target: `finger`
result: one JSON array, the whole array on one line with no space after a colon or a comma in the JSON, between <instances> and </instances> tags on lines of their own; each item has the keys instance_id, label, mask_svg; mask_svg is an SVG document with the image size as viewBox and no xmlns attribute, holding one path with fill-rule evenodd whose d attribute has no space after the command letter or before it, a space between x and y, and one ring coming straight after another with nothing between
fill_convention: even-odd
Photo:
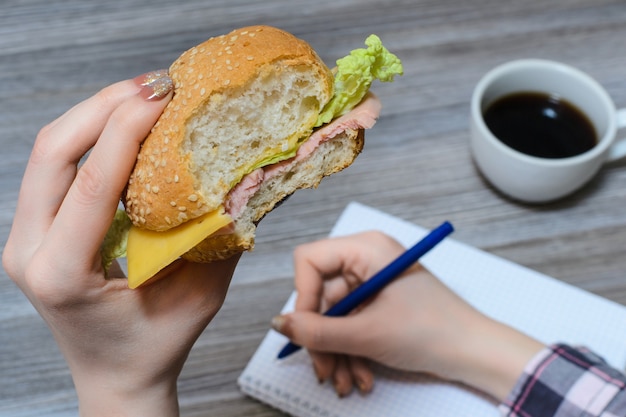
<instances>
[{"instance_id":1,"label":"finger","mask_svg":"<svg viewBox=\"0 0 626 417\"><path fill-rule=\"evenodd\" d=\"M22 182L14 223L14 237L21 240L23 248L38 244L52 222L76 174L76 165L81 158L95 143L111 114L122 102L139 91L139 87L131 81L123 81L105 88L92 97L79 104L48 126L42 129L35 142Z\"/></svg>"},{"instance_id":2,"label":"finger","mask_svg":"<svg viewBox=\"0 0 626 417\"><path fill-rule=\"evenodd\" d=\"M320 300L324 293L324 282L339 277L344 280L349 289L353 289L376 273L392 259L402 253L404 249L397 241L380 232L366 232L355 235L323 240L299 246L294 253L295 284L298 295L296 302L295 310L320 311Z\"/></svg>"},{"instance_id":3,"label":"finger","mask_svg":"<svg viewBox=\"0 0 626 417\"><path fill-rule=\"evenodd\" d=\"M322 298L322 308L319 312L323 312L325 311L347 295L351 290L353 288L347 280L343 276L325 282Z\"/></svg>"},{"instance_id":4,"label":"finger","mask_svg":"<svg viewBox=\"0 0 626 417\"><path fill-rule=\"evenodd\" d=\"M321 383L329 379L333 375L336 364L337 355L336 354L320 352L319 351L307 350L311 358L315 372L319 382Z\"/></svg>"},{"instance_id":5,"label":"finger","mask_svg":"<svg viewBox=\"0 0 626 417\"><path fill-rule=\"evenodd\" d=\"M354 263L355 251L350 240L336 238L323 240L299 246L294 252L295 287L298 294L295 307L296 310L319 311L321 299L324 291L324 282L329 279L334 278L342 274L347 266Z\"/></svg>"},{"instance_id":6,"label":"finger","mask_svg":"<svg viewBox=\"0 0 626 417\"><path fill-rule=\"evenodd\" d=\"M368 315L364 313L345 317L331 317L323 316L313 312L301 311L291 313L275 317L272 321L272 326L275 330L288 337L291 341L312 351L335 353L343 353L358 356L363 356L362 351L365 345L363 335L368 335Z\"/></svg>"},{"instance_id":7,"label":"finger","mask_svg":"<svg viewBox=\"0 0 626 417\"><path fill-rule=\"evenodd\" d=\"M374 383L374 375L367 361L359 357L350 356L348 358L348 365L354 384L363 395L372 391Z\"/></svg>"},{"instance_id":8,"label":"finger","mask_svg":"<svg viewBox=\"0 0 626 417\"><path fill-rule=\"evenodd\" d=\"M333 375L333 385L337 394L341 398L347 396L352 390L353 386L353 382L352 377L348 363L347 357L344 355L340 355L337 359L337 363Z\"/></svg>"},{"instance_id":9,"label":"finger","mask_svg":"<svg viewBox=\"0 0 626 417\"><path fill-rule=\"evenodd\" d=\"M109 226L123 190L128 180L142 141L147 135L166 105L167 100L147 100L145 95L146 91L142 89L139 93L125 100L111 115L100 136L83 166L78 172L54 220L46 240L54 243L66 241L64 251L71 254L77 259L82 259L90 263L87 267L92 267L94 258L98 256L99 248ZM167 92L171 91L171 79Z\"/></svg>"}]
</instances>

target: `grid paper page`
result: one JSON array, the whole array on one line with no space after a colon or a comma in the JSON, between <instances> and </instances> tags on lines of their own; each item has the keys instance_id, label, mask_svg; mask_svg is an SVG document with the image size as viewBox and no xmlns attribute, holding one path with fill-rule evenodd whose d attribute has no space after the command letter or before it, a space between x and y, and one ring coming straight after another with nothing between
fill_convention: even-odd
<instances>
[{"instance_id":1,"label":"grid paper page","mask_svg":"<svg viewBox=\"0 0 626 417\"><path fill-rule=\"evenodd\" d=\"M626 349L623 342L626 331L626 308L622 306L503 259L448 238L419 261L462 297L486 314L521 330L546 343L561 342L589 347L601 355L613 366L623 368L626 363ZM354 394L340 400L329 384L318 385L305 350L278 361L275 356L288 340L271 329L238 380L243 392L295 416L302 417L350 417L354 416L419 417L498 416L496 405L480 394L466 388L427 377L378 368L374 391L367 395ZM368 230L381 230L393 236L408 247L424 236L427 230L361 204L351 203L342 214L330 236L346 235ZM295 297L293 293L282 311L292 310Z\"/></svg>"}]
</instances>

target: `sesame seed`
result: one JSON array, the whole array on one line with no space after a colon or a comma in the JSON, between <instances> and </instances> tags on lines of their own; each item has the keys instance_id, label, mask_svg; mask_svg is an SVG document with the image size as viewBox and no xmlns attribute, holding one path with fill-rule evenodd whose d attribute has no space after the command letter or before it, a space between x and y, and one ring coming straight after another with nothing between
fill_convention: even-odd
<instances>
[{"instance_id":1,"label":"sesame seed","mask_svg":"<svg viewBox=\"0 0 626 417\"><path fill-rule=\"evenodd\" d=\"M177 203L175 201L171 201L170 204L172 207L176 207Z\"/></svg>"},{"instance_id":2,"label":"sesame seed","mask_svg":"<svg viewBox=\"0 0 626 417\"><path fill-rule=\"evenodd\" d=\"M175 175L174 178L174 182L177 183L179 182L179 178L178 175Z\"/></svg>"},{"instance_id":3,"label":"sesame seed","mask_svg":"<svg viewBox=\"0 0 626 417\"><path fill-rule=\"evenodd\" d=\"M188 196L188 200L192 202L194 202L198 200L198 196L196 194L192 194Z\"/></svg>"},{"instance_id":4,"label":"sesame seed","mask_svg":"<svg viewBox=\"0 0 626 417\"><path fill-rule=\"evenodd\" d=\"M167 216L165 216L164 219L167 224L171 224L171 221L169 217Z\"/></svg>"},{"instance_id":5,"label":"sesame seed","mask_svg":"<svg viewBox=\"0 0 626 417\"><path fill-rule=\"evenodd\" d=\"M152 186L151 189L152 192L156 194L157 193L159 192L159 187L157 186Z\"/></svg>"},{"instance_id":6,"label":"sesame seed","mask_svg":"<svg viewBox=\"0 0 626 417\"><path fill-rule=\"evenodd\" d=\"M188 217L186 213L182 212L181 211L178 215L178 219L179 221L183 221L187 220Z\"/></svg>"},{"instance_id":7,"label":"sesame seed","mask_svg":"<svg viewBox=\"0 0 626 417\"><path fill-rule=\"evenodd\" d=\"M245 58L249 61L255 60L254 59L254 57L252 56L248 56Z\"/></svg>"},{"instance_id":8,"label":"sesame seed","mask_svg":"<svg viewBox=\"0 0 626 417\"><path fill-rule=\"evenodd\" d=\"M224 85L228 85L230 84L230 80L228 79L224 81L223 84Z\"/></svg>"},{"instance_id":9,"label":"sesame seed","mask_svg":"<svg viewBox=\"0 0 626 417\"><path fill-rule=\"evenodd\" d=\"M203 96L206 92L205 88L202 88L200 91L200 95Z\"/></svg>"},{"instance_id":10,"label":"sesame seed","mask_svg":"<svg viewBox=\"0 0 626 417\"><path fill-rule=\"evenodd\" d=\"M150 184L146 184L145 188L147 192L148 190L148 193L151 189L151 188Z\"/></svg>"},{"instance_id":11,"label":"sesame seed","mask_svg":"<svg viewBox=\"0 0 626 417\"><path fill-rule=\"evenodd\" d=\"M179 211L183 212L187 210L186 206L180 206L178 207Z\"/></svg>"}]
</instances>

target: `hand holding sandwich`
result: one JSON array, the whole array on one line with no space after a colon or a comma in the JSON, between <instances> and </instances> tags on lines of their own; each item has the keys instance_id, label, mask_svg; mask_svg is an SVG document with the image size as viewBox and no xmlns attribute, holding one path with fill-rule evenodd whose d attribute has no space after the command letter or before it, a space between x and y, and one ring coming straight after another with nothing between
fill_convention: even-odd
<instances>
[{"instance_id":1,"label":"hand holding sandwich","mask_svg":"<svg viewBox=\"0 0 626 417\"><path fill-rule=\"evenodd\" d=\"M3 254L3 266L48 324L69 365L78 395L81 416L178 415L176 381L193 343L220 309L240 254L253 248L257 222L298 189L316 187L322 179L349 166L363 148L364 130L372 127L379 115L380 103L368 90L373 80L390 81L403 70L400 62L374 34L366 39L367 48L354 50L331 71L307 43L275 27L253 26L211 39L183 53L167 71L158 71L109 86L41 130L25 173L11 232ZM128 275L126 280L115 258L126 255ZM116 210L121 199L126 211Z\"/></svg>"},{"instance_id":2,"label":"hand holding sandwich","mask_svg":"<svg viewBox=\"0 0 626 417\"><path fill-rule=\"evenodd\" d=\"M159 279L137 291L129 289L119 267L114 263L106 277L100 260L100 246L110 225L138 153L140 145L171 98L171 81L163 70L111 85L78 105L41 130L37 138L23 179L12 229L3 254L3 264L7 272L27 296L49 326L69 365L79 398L80 413L85 416L106 415L178 415L176 381L191 346L221 306L238 258L209 264L199 264L178 260L159 273ZM77 164L90 151L80 169Z\"/></svg>"}]
</instances>

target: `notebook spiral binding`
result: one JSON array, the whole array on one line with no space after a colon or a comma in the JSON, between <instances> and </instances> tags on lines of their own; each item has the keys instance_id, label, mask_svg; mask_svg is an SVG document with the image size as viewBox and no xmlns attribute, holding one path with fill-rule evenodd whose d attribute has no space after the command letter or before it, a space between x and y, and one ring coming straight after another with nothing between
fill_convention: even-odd
<instances>
[{"instance_id":1,"label":"notebook spiral binding","mask_svg":"<svg viewBox=\"0 0 626 417\"><path fill-rule=\"evenodd\" d=\"M264 403L270 404L275 408L292 415L311 417L342 417L319 405L276 387L274 387L270 384L254 378L250 375L242 375L239 380L239 384L243 392L262 401L263 399L272 400Z\"/></svg>"}]
</instances>

